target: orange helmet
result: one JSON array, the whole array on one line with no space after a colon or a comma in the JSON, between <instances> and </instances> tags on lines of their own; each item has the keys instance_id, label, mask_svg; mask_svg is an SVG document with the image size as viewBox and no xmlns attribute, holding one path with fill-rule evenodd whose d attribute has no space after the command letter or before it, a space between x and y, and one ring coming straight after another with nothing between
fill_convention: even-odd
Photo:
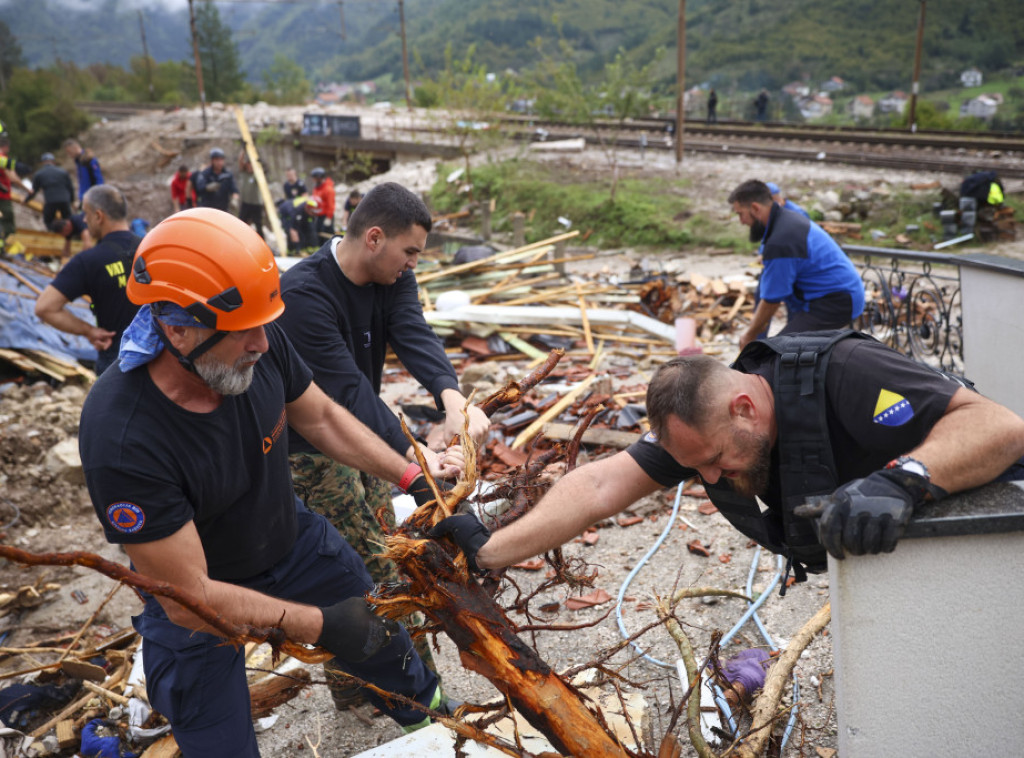
<instances>
[{"instance_id":1,"label":"orange helmet","mask_svg":"<svg viewBox=\"0 0 1024 758\"><path fill-rule=\"evenodd\" d=\"M129 300L139 305L167 301L181 306L207 327L221 331L240 331L270 323L284 311L284 304L280 296L279 273L272 253L262 238L249 226L229 213L211 208L194 208L179 212L162 221L146 234L137 250L125 292Z\"/></svg>"}]
</instances>

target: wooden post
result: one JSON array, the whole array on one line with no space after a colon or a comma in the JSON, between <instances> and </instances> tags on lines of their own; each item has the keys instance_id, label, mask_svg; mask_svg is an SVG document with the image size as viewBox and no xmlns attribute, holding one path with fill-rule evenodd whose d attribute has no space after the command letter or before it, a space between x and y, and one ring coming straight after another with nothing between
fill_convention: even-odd
<instances>
[{"instance_id":1,"label":"wooden post","mask_svg":"<svg viewBox=\"0 0 1024 758\"><path fill-rule=\"evenodd\" d=\"M205 95L197 33L194 10L193 0L188 0L190 24L198 89L202 111L203 131L207 130L207 123Z\"/></svg>"},{"instance_id":2,"label":"wooden post","mask_svg":"<svg viewBox=\"0 0 1024 758\"><path fill-rule=\"evenodd\" d=\"M566 252L566 241L562 240L554 244L555 246L549 254L549 259L555 261L555 268L556 272L563 276L566 274L566 266L565 262Z\"/></svg>"},{"instance_id":3,"label":"wooden post","mask_svg":"<svg viewBox=\"0 0 1024 758\"><path fill-rule=\"evenodd\" d=\"M916 119L916 107L919 90L919 83L925 19L926 5L925 0L920 0L920 10L916 41L912 88L909 108L908 121L909 127L911 132L916 132L917 128Z\"/></svg>"},{"instance_id":4,"label":"wooden post","mask_svg":"<svg viewBox=\"0 0 1024 758\"><path fill-rule=\"evenodd\" d=\"M491 223L493 198L492 200L480 203L481 221L480 237L486 241L491 239Z\"/></svg>"},{"instance_id":5,"label":"wooden post","mask_svg":"<svg viewBox=\"0 0 1024 758\"><path fill-rule=\"evenodd\" d=\"M677 164L681 163L683 158L683 137L685 117L684 107L685 101L685 85L686 27L685 20L686 0L679 0L679 4L677 28L677 109L675 141L675 159Z\"/></svg>"},{"instance_id":6,"label":"wooden post","mask_svg":"<svg viewBox=\"0 0 1024 758\"><path fill-rule=\"evenodd\" d=\"M513 224L513 245L516 247L522 247L525 243L525 214L517 210L512 216Z\"/></svg>"},{"instance_id":7,"label":"wooden post","mask_svg":"<svg viewBox=\"0 0 1024 758\"><path fill-rule=\"evenodd\" d=\"M241 108L236 106L235 111L240 131L247 155L252 166L272 231L278 247L278 255L283 256L287 254L287 241L276 210L255 146Z\"/></svg>"},{"instance_id":8,"label":"wooden post","mask_svg":"<svg viewBox=\"0 0 1024 758\"><path fill-rule=\"evenodd\" d=\"M408 110L413 110L412 95L408 59L404 11L404 0L398 0L398 5L400 20L400 28L402 59L406 101Z\"/></svg>"}]
</instances>

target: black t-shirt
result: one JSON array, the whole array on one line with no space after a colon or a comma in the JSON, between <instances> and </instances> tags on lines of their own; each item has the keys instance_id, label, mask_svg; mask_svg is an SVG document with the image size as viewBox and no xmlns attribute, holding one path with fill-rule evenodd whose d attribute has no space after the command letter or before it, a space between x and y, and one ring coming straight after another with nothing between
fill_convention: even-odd
<instances>
[{"instance_id":1,"label":"black t-shirt","mask_svg":"<svg viewBox=\"0 0 1024 758\"><path fill-rule=\"evenodd\" d=\"M919 445L946 411L951 398L961 385L877 342L847 338L837 343L832 352L826 376L827 423L839 484L866 476ZM626 450L650 478L667 488L696 475L696 471L679 465L658 443L653 434L648 433ZM777 507L780 500L778 476L778 446L772 450L772 476L763 499L769 507ZM777 357L773 355L754 372L771 381Z\"/></svg>"},{"instance_id":2,"label":"black t-shirt","mask_svg":"<svg viewBox=\"0 0 1024 758\"><path fill-rule=\"evenodd\" d=\"M308 190L302 179L297 179L294 183L290 182L284 182L283 185L284 196L288 199L293 199L301 195L308 194Z\"/></svg>"},{"instance_id":3,"label":"black t-shirt","mask_svg":"<svg viewBox=\"0 0 1024 758\"><path fill-rule=\"evenodd\" d=\"M106 234L98 244L73 256L57 275L51 284L70 301L87 294L91 300L90 306L100 328L116 332L110 347L100 352L100 357L113 361L117 356L122 334L134 317L138 307L127 299L125 288L135 249L141 240L129 231L117 231Z\"/></svg>"},{"instance_id":4,"label":"black t-shirt","mask_svg":"<svg viewBox=\"0 0 1024 758\"><path fill-rule=\"evenodd\" d=\"M458 380L439 339L424 319L417 293L417 284L412 272L403 273L395 284L357 286L345 277L333 254L333 242L328 242L313 255L292 266L282 277L281 290L286 309L278 321L313 372L317 384L332 398L347 408L402 455L410 447L397 417L378 396L387 349L389 343L403 365L434 397L439 408L441 391L458 387ZM292 430L289 436L291 452L311 452L316 449Z\"/></svg>"},{"instance_id":5,"label":"black t-shirt","mask_svg":"<svg viewBox=\"0 0 1024 758\"><path fill-rule=\"evenodd\" d=\"M241 395L225 396L220 407L209 413L190 412L173 402L154 385L145 366L126 373L112 368L96 381L83 406L79 438L83 468L93 505L108 540L115 543L145 543L171 536L189 521L194 521L203 545L210 578L235 582L266 570L290 551L296 536L295 500L288 461L285 404L299 398L312 382L311 374L277 325L266 326L269 351L257 362L251 387Z\"/></svg>"}]
</instances>

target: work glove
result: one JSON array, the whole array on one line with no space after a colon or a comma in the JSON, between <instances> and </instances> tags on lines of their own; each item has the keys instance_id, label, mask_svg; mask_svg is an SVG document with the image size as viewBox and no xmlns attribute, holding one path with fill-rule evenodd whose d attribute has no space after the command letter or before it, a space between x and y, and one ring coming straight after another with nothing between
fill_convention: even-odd
<instances>
[{"instance_id":1,"label":"work glove","mask_svg":"<svg viewBox=\"0 0 1024 758\"><path fill-rule=\"evenodd\" d=\"M491 536L490 532L474 514L464 513L445 518L441 521L428 532L428 536L435 539L447 536L451 538L467 558L467 563L472 571L483 574L486 570L479 567L476 560L478 552Z\"/></svg>"},{"instance_id":2,"label":"work glove","mask_svg":"<svg viewBox=\"0 0 1024 758\"><path fill-rule=\"evenodd\" d=\"M420 473L410 484L406 491L408 495L412 495L416 503L417 507L421 506L433 500L434 495L425 476ZM452 483L442 479L434 479L439 491L443 493L450 491L453 487Z\"/></svg>"},{"instance_id":3,"label":"work glove","mask_svg":"<svg viewBox=\"0 0 1024 758\"><path fill-rule=\"evenodd\" d=\"M392 637L400 631L398 622L375 615L362 597L351 597L330 606L320 607L323 614L323 627L316 644L332 653L338 658L346 662L357 663L367 660L389 644Z\"/></svg>"},{"instance_id":4,"label":"work glove","mask_svg":"<svg viewBox=\"0 0 1024 758\"><path fill-rule=\"evenodd\" d=\"M215 182L210 182L206 184L205 189L206 192L217 192L220 188L221 185L220 182L214 181Z\"/></svg>"},{"instance_id":5,"label":"work glove","mask_svg":"<svg viewBox=\"0 0 1024 758\"><path fill-rule=\"evenodd\" d=\"M797 516L812 517L820 513L816 527L819 540L828 552L837 559L843 559L847 553L853 555L874 554L893 551L911 517L914 507L931 497L936 499L945 496L946 492L921 475L899 469L887 469L874 472L865 478L855 480L837 489L832 495L817 499L817 504L800 506L794 510Z\"/></svg>"}]
</instances>

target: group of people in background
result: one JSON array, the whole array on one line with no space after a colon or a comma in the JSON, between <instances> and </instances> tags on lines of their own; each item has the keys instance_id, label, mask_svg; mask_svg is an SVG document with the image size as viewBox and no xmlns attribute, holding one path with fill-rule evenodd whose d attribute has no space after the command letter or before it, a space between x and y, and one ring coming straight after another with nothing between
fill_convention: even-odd
<instances>
[{"instance_id":1,"label":"group of people in background","mask_svg":"<svg viewBox=\"0 0 1024 758\"><path fill-rule=\"evenodd\" d=\"M237 178L226 165L226 156L223 150L215 147L210 151L208 164L193 172L187 164L181 164L169 183L174 212L194 207L208 207L230 212L233 201L238 204L238 218L262 234L264 223L264 205L252 164L245 152L239 153ZM335 234L336 193L334 181L321 166L310 171L312 190L293 168L287 168L282 186L284 196L276 202L276 210L287 239L288 251L292 254L316 249ZM347 227L348 217L363 195L357 190L353 190L344 203L340 223L342 231Z\"/></svg>"}]
</instances>

